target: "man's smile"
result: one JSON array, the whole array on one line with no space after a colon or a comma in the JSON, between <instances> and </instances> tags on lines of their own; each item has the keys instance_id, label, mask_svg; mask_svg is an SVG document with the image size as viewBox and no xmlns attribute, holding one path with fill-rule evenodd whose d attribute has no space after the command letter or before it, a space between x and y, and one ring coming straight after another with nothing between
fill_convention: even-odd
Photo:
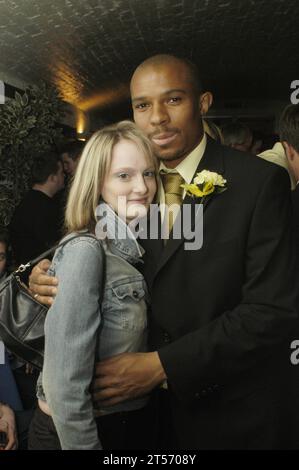
<instances>
[{"instance_id":1,"label":"man's smile","mask_svg":"<svg viewBox=\"0 0 299 470\"><path fill-rule=\"evenodd\" d=\"M151 139L156 145L163 146L168 144L174 141L176 138L178 134L177 132L167 132L165 133L154 135Z\"/></svg>"}]
</instances>

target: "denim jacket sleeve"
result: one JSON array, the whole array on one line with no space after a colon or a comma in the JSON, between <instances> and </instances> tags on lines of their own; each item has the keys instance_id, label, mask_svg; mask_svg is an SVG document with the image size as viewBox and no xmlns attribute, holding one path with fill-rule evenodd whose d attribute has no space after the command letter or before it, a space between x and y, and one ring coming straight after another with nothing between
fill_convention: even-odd
<instances>
[{"instance_id":1,"label":"denim jacket sleeve","mask_svg":"<svg viewBox=\"0 0 299 470\"><path fill-rule=\"evenodd\" d=\"M104 273L104 252L98 241L80 237L68 243L53 259L54 272L59 281L58 292L54 302L48 312L45 324L45 356L43 372L43 386L47 402L50 408L55 426L63 449L78 449L89 450L102 448L98 435L96 423L94 418L90 387L93 374L98 335L97 334L101 319L100 314L100 304L102 280Z\"/></svg>"}]
</instances>

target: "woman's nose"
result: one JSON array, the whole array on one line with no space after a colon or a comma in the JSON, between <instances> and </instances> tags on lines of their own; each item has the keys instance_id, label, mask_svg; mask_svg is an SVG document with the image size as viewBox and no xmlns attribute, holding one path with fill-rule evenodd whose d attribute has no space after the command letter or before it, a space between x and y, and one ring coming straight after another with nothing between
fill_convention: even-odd
<instances>
[{"instance_id":1,"label":"woman's nose","mask_svg":"<svg viewBox=\"0 0 299 470\"><path fill-rule=\"evenodd\" d=\"M143 176L141 176L136 179L136 180L134 189L136 193L137 192L143 194L145 194L148 190L146 183Z\"/></svg>"}]
</instances>

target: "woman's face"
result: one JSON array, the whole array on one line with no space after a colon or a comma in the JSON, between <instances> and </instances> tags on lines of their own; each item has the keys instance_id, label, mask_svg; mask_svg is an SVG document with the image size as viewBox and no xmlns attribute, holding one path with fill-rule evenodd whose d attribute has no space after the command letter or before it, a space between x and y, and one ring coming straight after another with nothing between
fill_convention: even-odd
<instances>
[{"instance_id":1,"label":"woman's face","mask_svg":"<svg viewBox=\"0 0 299 470\"><path fill-rule=\"evenodd\" d=\"M155 169L149 157L144 154L137 146L134 142L127 140L122 140L114 146L112 154L111 166L104 180L101 195L105 202L111 206L120 217L128 222L137 217L144 217L154 197L157 188L156 184Z\"/></svg>"}]
</instances>

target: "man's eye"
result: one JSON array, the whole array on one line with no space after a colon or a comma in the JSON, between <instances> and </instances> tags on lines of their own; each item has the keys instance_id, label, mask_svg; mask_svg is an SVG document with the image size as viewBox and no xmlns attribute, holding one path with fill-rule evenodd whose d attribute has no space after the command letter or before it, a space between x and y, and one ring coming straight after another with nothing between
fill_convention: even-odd
<instances>
[{"instance_id":1,"label":"man's eye","mask_svg":"<svg viewBox=\"0 0 299 470\"><path fill-rule=\"evenodd\" d=\"M147 103L140 103L135 105L135 109L140 109L140 110L144 109L148 106Z\"/></svg>"},{"instance_id":2,"label":"man's eye","mask_svg":"<svg viewBox=\"0 0 299 470\"><path fill-rule=\"evenodd\" d=\"M151 177L149 178L155 177L155 172L151 170L147 171L145 171L144 174L145 177Z\"/></svg>"},{"instance_id":3,"label":"man's eye","mask_svg":"<svg viewBox=\"0 0 299 470\"><path fill-rule=\"evenodd\" d=\"M181 97L173 97L169 98L168 102L171 103L176 104L180 102L181 102L182 98L181 100Z\"/></svg>"}]
</instances>

